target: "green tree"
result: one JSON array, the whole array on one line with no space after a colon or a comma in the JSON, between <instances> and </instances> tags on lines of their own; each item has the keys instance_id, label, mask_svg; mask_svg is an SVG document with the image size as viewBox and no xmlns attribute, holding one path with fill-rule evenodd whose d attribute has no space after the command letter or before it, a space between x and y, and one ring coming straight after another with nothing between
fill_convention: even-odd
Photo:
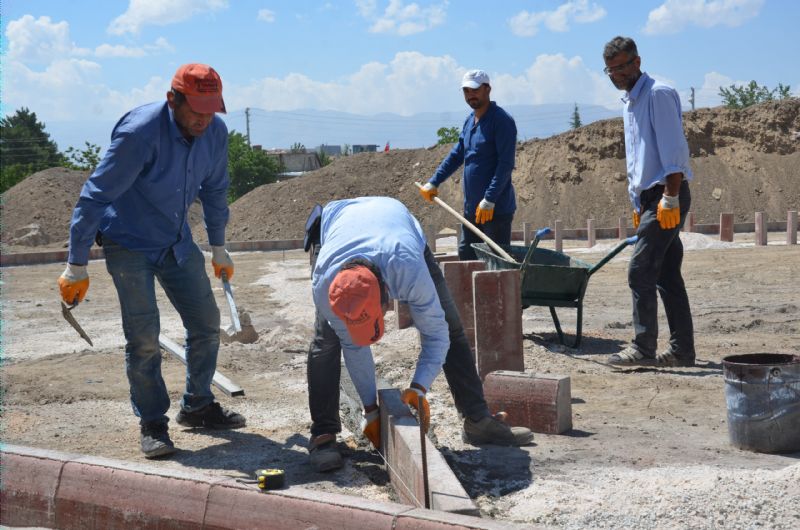
<instances>
[{"instance_id":1,"label":"green tree","mask_svg":"<svg viewBox=\"0 0 800 530\"><path fill-rule=\"evenodd\" d=\"M78 170L85 170L92 171L96 168L100 161L100 146L85 141L85 149L80 150L70 147L64 152L65 164L67 168Z\"/></svg>"},{"instance_id":2,"label":"green tree","mask_svg":"<svg viewBox=\"0 0 800 530\"><path fill-rule=\"evenodd\" d=\"M290 150L291 153L305 153L306 149L304 145L300 142L296 142L291 145Z\"/></svg>"},{"instance_id":3,"label":"green tree","mask_svg":"<svg viewBox=\"0 0 800 530\"><path fill-rule=\"evenodd\" d=\"M460 134L460 130L456 126L447 128L442 127L437 130L437 134L438 138L437 145L442 145L454 143L458 142Z\"/></svg>"},{"instance_id":4,"label":"green tree","mask_svg":"<svg viewBox=\"0 0 800 530\"><path fill-rule=\"evenodd\" d=\"M279 169L279 163L275 158L268 155L265 151L250 149L246 136L231 129L228 139L228 168L230 179L230 186L228 192L228 199L229 203L234 201L243 195L261 185L276 182Z\"/></svg>"},{"instance_id":5,"label":"green tree","mask_svg":"<svg viewBox=\"0 0 800 530\"><path fill-rule=\"evenodd\" d=\"M348 144L343 144L341 151L341 155L344 156L349 156L352 152L352 147Z\"/></svg>"},{"instance_id":6,"label":"green tree","mask_svg":"<svg viewBox=\"0 0 800 530\"><path fill-rule=\"evenodd\" d=\"M4 192L29 175L38 171L63 164L63 157L59 152L56 144L45 130L45 125L37 120L36 114L24 107L17 110L14 115L3 118L0 122L0 192Z\"/></svg>"},{"instance_id":7,"label":"green tree","mask_svg":"<svg viewBox=\"0 0 800 530\"><path fill-rule=\"evenodd\" d=\"M317 152L318 157L320 162L320 166L322 167L326 166L332 162L332 158L326 153L325 152L321 145Z\"/></svg>"},{"instance_id":8,"label":"green tree","mask_svg":"<svg viewBox=\"0 0 800 530\"><path fill-rule=\"evenodd\" d=\"M573 112L570 121L570 127L573 129L581 128L582 124L577 103L575 103Z\"/></svg>"},{"instance_id":9,"label":"green tree","mask_svg":"<svg viewBox=\"0 0 800 530\"><path fill-rule=\"evenodd\" d=\"M771 90L766 86L759 86L755 80L751 80L747 85L739 86L734 84L727 88L719 87L719 94L722 98L724 104L727 108L742 109L762 102L786 99L791 97L790 90L790 86L779 83L777 87Z\"/></svg>"}]
</instances>

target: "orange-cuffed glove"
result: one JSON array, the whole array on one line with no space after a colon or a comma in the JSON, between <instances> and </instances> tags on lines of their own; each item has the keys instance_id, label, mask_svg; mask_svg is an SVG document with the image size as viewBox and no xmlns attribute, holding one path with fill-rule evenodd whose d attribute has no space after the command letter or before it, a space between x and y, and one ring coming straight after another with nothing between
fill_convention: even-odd
<instances>
[{"instance_id":1,"label":"orange-cuffed glove","mask_svg":"<svg viewBox=\"0 0 800 530\"><path fill-rule=\"evenodd\" d=\"M483 224L488 222L492 220L495 204L483 198L476 209L475 220L476 224Z\"/></svg>"},{"instance_id":2,"label":"orange-cuffed glove","mask_svg":"<svg viewBox=\"0 0 800 530\"><path fill-rule=\"evenodd\" d=\"M680 224L680 215L679 196L669 196L664 194L658 205L657 212L657 219L661 228L664 229L672 229L676 227Z\"/></svg>"},{"instance_id":3,"label":"orange-cuffed glove","mask_svg":"<svg viewBox=\"0 0 800 530\"><path fill-rule=\"evenodd\" d=\"M230 256L223 246L212 246L212 264L216 278L220 278L223 271L225 272L227 280L231 280L234 273L234 266Z\"/></svg>"},{"instance_id":4,"label":"orange-cuffed glove","mask_svg":"<svg viewBox=\"0 0 800 530\"><path fill-rule=\"evenodd\" d=\"M412 387L404 390L401 395L401 401L416 410L418 414L419 420L423 427L424 432L428 432L430 425L430 410L428 402L425 398L425 391Z\"/></svg>"},{"instance_id":5,"label":"orange-cuffed glove","mask_svg":"<svg viewBox=\"0 0 800 530\"><path fill-rule=\"evenodd\" d=\"M433 185L433 184L429 182L418 189L422 197L429 202L433 202L434 197L438 196L438 190L437 186Z\"/></svg>"},{"instance_id":6,"label":"orange-cuffed glove","mask_svg":"<svg viewBox=\"0 0 800 530\"><path fill-rule=\"evenodd\" d=\"M76 265L68 263L66 269L58 279L58 284L63 301L68 305L75 305L83 301L89 287L89 279L86 265Z\"/></svg>"},{"instance_id":7,"label":"orange-cuffed glove","mask_svg":"<svg viewBox=\"0 0 800 530\"><path fill-rule=\"evenodd\" d=\"M639 210L633 210L632 213L632 217L633 227L637 230L640 223L640 215L638 211Z\"/></svg>"},{"instance_id":8,"label":"orange-cuffed glove","mask_svg":"<svg viewBox=\"0 0 800 530\"><path fill-rule=\"evenodd\" d=\"M381 432L380 411L378 407L374 410L369 412L364 412L361 424L361 428L363 433L369 440L376 449L380 449L381 443Z\"/></svg>"}]
</instances>

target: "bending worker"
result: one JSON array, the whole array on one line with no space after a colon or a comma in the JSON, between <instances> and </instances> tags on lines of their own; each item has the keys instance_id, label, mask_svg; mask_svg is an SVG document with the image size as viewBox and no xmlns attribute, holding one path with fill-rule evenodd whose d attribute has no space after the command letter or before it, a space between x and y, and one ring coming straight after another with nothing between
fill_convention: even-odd
<instances>
[{"instance_id":1,"label":"bending worker","mask_svg":"<svg viewBox=\"0 0 800 530\"><path fill-rule=\"evenodd\" d=\"M152 103L133 109L121 118L113 130L111 144L100 164L85 183L71 219L68 265L58 281L62 298L68 305L82 301L89 287L87 264L90 247L96 239L104 248L107 269L113 279L119 299L126 342L125 361L133 412L140 418L141 450L148 459L176 452L168 433L169 396L161 374L159 340L160 324L154 284L157 278L186 327L186 387L176 421L181 426L224 429L244 426L245 418L223 408L215 401L210 386L216 366L219 343L220 314L206 273L204 256L193 240L187 221L189 207L198 196L202 204L215 275L233 277L233 262L224 247L228 212L227 128L216 112L225 112L221 79L213 68L200 64L186 64L177 69L165 101Z\"/></svg>"},{"instance_id":2,"label":"bending worker","mask_svg":"<svg viewBox=\"0 0 800 530\"><path fill-rule=\"evenodd\" d=\"M380 445L380 428L374 363L370 347L383 336L385 314L390 298L408 303L413 321L421 336L421 350L410 386L402 392L402 401L418 409L419 396L424 396L443 367L458 411L464 416L462 439L471 444L525 445L534 438L530 430L506 425L500 415L490 415L472 353L455 306L441 271L428 247L419 223L400 201L385 197L363 197L330 202L323 208L321 222L321 245L312 276L312 289L316 312L315 335L308 351L308 389L312 424L309 448L311 464L318 471L329 471L342 467L342 458L337 449L336 434L341 431L338 406L341 353L364 408L364 433L376 448ZM429 422L429 411L420 411L423 423Z\"/></svg>"},{"instance_id":3,"label":"bending worker","mask_svg":"<svg viewBox=\"0 0 800 530\"><path fill-rule=\"evenodd\" d=\"M438 187L452 175L464 163L463 177L464 217L469 220L474 217L476 226L497 244L510 244L512 222L516 207L515 191L510 177L514 168L517 131L513 118L494 102L489 100L491 89L489 76L481 70L470 70L463 76L462 89L465 101L473 110L464 123L458 141L430 179L420 190L421 195L430 202L438 193ZM462 226L458 252L460 260L477 260L471 244L482 242L472 231Z\"/></svg>"}]
</instances>

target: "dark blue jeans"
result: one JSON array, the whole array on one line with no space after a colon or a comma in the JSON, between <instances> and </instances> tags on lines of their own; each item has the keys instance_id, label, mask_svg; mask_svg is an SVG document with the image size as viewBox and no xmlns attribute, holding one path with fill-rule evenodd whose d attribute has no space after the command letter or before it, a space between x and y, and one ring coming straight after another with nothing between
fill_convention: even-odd
<instances>
[{"instance_id":1,"label":"dark blue jeans","mask_svg":"<svg viewBox=\"0 0 800 530\"><path fill-rule=\"evenodd\" d=\"M683 249L679 234L691 205L691 198L688 182L684 181L681 186L679 198L681 215L679 227L664 231L656 218L657 209L664 187L659 185L642 193L642 208L639 227L637 231L638 239L629 265L628 282L632 292L633 307L634 347L645 356L652 358L656 353L658 333L657 302L657 293L661 295L670 331L669 350L682 359L695 359L695 354L692 317L687 293L681 273Z\"/></svg>"},{"instance_id":2,"label":"dark blue jeans","mask_svg":"<svg viewBox=\"0 0 800 530\"><path fill-rule=\"evenodd\" d=\"M156 300L154 279L158 280L172 304L178 312L185 328L187 372L186 387L181 406L188 411L201 409L215 400L211 390L211 383L215 369L219 345L220 314L214 298L206 271L204 257L196 244L182 267L177 264L173 253L169 252L161 265L152 264L142 253L129 250L105 238L103 244L107 268L113 279L120 301L123 329L126 340L125 352L126 368L133 410L142 423L167 420L166 413L171 403L161 372L161 357L158 339L160 331L159 312Z\"/></svg>"},{"instance_id":3,"label":"dark blue jeans","mask_svg":"<svg viewBox=\"0 0 800 530\"><path fill-rule=\"evenodd\" d=\"M499 245L509 245L511 241L511 226L514 213L494 215L492 221L479 225L475 225L492 240ZM483 241L467 227L462 225L458 251L460 261L476 260L478 259L474 251L471 246L471 243L483 243ZM472 223L475 217L474 212L470 215L464 213L464 217Z\"/></svg>"},{"instance_id":4,"label":"dark blue jeans","mask_svg":"<svg viewBox=\"0 0 800 530\"><path fill-rule=\"evenodd\" d=\"M457 408L462 415L477 419L490 414L484 396L482 384L477 371L476 364L453 299L448 289L443 275L430 250L426 246L425 259L448 323L450 343L443 369ZM329 433L341 432L339 413L339 386L341 371L341 348L339 338L325 319L316 312L315 335L309 348L307 370L309 405L312 421L311 436Z\"/></svg>"}]
</instances>

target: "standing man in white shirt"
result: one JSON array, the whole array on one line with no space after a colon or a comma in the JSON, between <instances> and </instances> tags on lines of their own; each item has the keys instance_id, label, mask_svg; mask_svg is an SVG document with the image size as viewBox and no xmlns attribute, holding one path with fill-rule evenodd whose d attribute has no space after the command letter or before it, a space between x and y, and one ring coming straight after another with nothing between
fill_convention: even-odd
<instances>
[{"instance_id":1,"label":"standing man in white shirt","mask_svg":"<svg viewBox=\"0 0 800 530\"><path fill-rule=\"evenodd\" d=\"M680 99L675 89L656 81L640 69L641 61L635 42L630 38L618 36L606 43L603 54L606 73L616 88L625 91L623 117L629 194L633 209L633 223L639 238L629 265L628 280L632 292L634 337L631 346L609 357L609 363L617 365L695 366L695 353L692 316L689 301L681 271L683 248L679 234L691 204L689 184L693 177L689 162L689 148L683 131ZM657 292L661 295L670 331L669 347L657 354L658 325L657 312Z\"/></svg>"},{"instance_id":2,"label":"standing man in white shirt","mask_svg":"<svg viewBox=\"0 0 800 530\"><path fill-rule=\"evenodd\" d=\"M312 292L316 310L315 336L310 345L307 370L310 409L312 421L309 449L311 464L317 472L332 471L343 466L336 442L336 435L341 429L339 414L339 384L342 352L349 373L364 407L363 432L377 449L381 443L374 361L370 346L381 339L384 329L384 315L390 298L408 303L413 322L420 334L421 348L412 380L400 397L405 403L419 410L423 424L429 421L427 402L418 398L425 395L440 371L444 371L457 409L464 417L462 440L470 444L525 445L534 438L529 428L507 426L502 413L492 415L488 408L473 356L454 302L418 222L401 202L387 197L363 197L329 202L323 209L321 216L321 246L313 268Z\"/></svg>"}]
</instances>

